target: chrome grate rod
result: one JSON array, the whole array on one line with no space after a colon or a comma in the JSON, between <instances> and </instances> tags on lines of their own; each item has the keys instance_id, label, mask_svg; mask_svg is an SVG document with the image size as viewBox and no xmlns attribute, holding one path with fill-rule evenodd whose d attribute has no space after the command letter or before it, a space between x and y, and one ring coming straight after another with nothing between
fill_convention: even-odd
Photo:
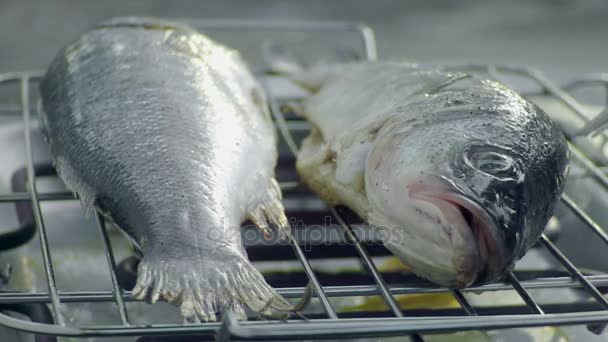
<instances>
[{"instance_id":1,"label":"chrome grate rod","mask_svg":"<svg viewBox=\"0 0 608 342\"><path fill-rule=\"evenodd\" d=\"M325 311L330 318L337 318L337 315L328 300L321 285L304 254L300 247L296 239L292 234L290 241L296 255L303 267L309 279L313 284L316 293L320 300ZM261 84L269 98L269 109L273 117L277 123L281 134L284 134L284 133L279 122L285 122L284 117L280 114L280 110L277 105L273 100L272 94L265 80L261 80ZM297 151L297 146L293 140L289 135L289 140L283 135L284 140L292 151ZM289 132L285 125L283 129L287 129L287 133Z\"/></svg>"},{"instance_id":2,"label":"chrome grate rod","mask_svg":"<svg viewBox=\"0 0 608 342\"><path fill-rule=\"evenodd\" d=\"M127 310L123 298L123 291L119 286L117 273L118 273L112 247L107 232L105 220L100 213L96 213L96 225L98 229L105 248L104 249L108 266L113 289L114 297L118 310L121 321L123 325L129 325Z\"/></svg>"},{"instance_id":3,"label":"chrome grate rod","mask_svg":"<svg viewBox=\"0 0 608 342\"><path fill-rule=\"evenodd\" d=\"M31 143L31 136L29 100L29 76L26 74L21 77L21 103L24 126L24 133L27 162L27 177L28 191L30 195L33 208L35 222L39 230L39 236L40 246L44 264L45 274L47 279L48 289L55 318L60 325L65 325L65 321L61 309L61 305L56 284L55 277L46 229L40 207L40 203L37 195L36 180L33 166L34 164Z\"/></svg>"}]
</instances>

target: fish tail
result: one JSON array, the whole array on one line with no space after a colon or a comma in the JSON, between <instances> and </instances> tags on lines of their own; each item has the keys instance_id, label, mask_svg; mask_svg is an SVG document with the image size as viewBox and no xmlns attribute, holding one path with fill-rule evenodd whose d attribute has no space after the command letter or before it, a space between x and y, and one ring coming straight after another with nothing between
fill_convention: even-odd
<instances>
[{"instance_id":1,"label":"fish tail","mask_svg":"<svg viewBox=\"0 0 608 342\"><path fill-rule=\"evenodd\" d=\"M319 61L312 65L306 67L289 53L288 49L281 45L275 42L267 42L262 46L263 58L271 73L277 74L285 77L300 86L312 92L316 92L324 83L334 75L342 71L343 67L361 59L361 56L352 50L344 48L336 48L333 55L328 59Z\"/></svg>"},{"instance_id":2,"label":"fish tail","mask_svg":"<svg viewBox=\"0 0 608 342\"><path fill-rule=\"evenodd\" d=\"M231 255L213 260L196 261L189 259L168 260L145 256L139 265L137 281L132 293L135 298L152 303L162 300L178 306L184 319L189 322L216 321L219 312L226 310L232 311L238 319L246 319L245 307L258 314L271 317L280 313L287 315L294 310L293 306L270 286L266 282L262 275L245 257Z\"/></svg>"},{"instance_id":3,"label":"fish tail","mask_svg":"<svg viewBox=\"0 0 608 342\"><path fill-rule=\"evenodd\" d=\"M256 204L248 213L248 217L265 235L269 235L269 227L274 226L282 237L289 237L290 233L290 227L281 201L282 195L279 185L273 177L270 181L265 198L262 202Z\"/></svg>"},{"instance_id":4,"label":"fish tail","mask_svg":"<svg viewBox=\"0 0 608 342\"><path fill-rule=\"evenodd\" d=\"M262 52L264 61L269 68L271 72L287 75L295 75L304 71L303 65L293 56L290 53L286 47L274 41L267 41L262 44Z\"/></svg>"}]
</instances>

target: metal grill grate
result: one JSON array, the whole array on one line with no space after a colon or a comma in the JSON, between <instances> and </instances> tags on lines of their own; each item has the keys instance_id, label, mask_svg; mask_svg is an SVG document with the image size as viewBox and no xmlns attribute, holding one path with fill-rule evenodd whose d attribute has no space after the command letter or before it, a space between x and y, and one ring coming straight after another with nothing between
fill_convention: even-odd
<instances>
[{"instance_id":1,"label":"metal grill grate","mask_svg":"<svg viewBox=\"0 0 608 342\"><path fill-rule=\"evenodd\" d=\"M129 292L120 287L117 265L103 217L97 217L96 221L110 271L112 291L59 292L56 282L47 231L41 209L40 201L62 201L75 199L73 195L65 192L39 193L36 189L36 177L42 173L34 162L31 139L30 86L41 77L42 72L15 72L0 74L0 86L18 83L20 88L20 106L0 105L1 112L21 112L23 119L27 164L26 169L27 191L0 194L0 202L28 205L37 228L48 288L47 293L0 292L0 305L20 303L49 303L57 324L35 323L0 314L0 325L34 333L64 336L132 336L162 334L203 334L225 339L233 337L253 340L356 337L367 336L386 336L412 334L413 339L421 339L418 333L574 324L587 324L592 331L600 334L608 321L608 302L599 290L608 286L608 274L584 274L543 234L540 243L568 273L528 277L522 281L512 272L505 283L496 283L474 289L452 290L430 286L417 280L410 284L390 285L375 265L369 245L361 239L343 212L335 208L319 209L325 214L329 213L341 227L345 239L355 250L356 256L373 281L371 285L349 284L324 286L295 233L290 245L306 276L313 283L314 293L325 313L306 320L238 322L229 314L224 315L222 323L137 325L130 323L126 302L134 300ZM364 25L345 23L273 23L230 21L188 21L201 30L261 31L279 31L356 34L361 38L361 55L370 60L377 58L373 31ZM498 80L508 75L516 75L536 84L542 89L540 93L553 98L572 110L578 117L586 120L585 108L567 92L574 88L596 84L608 87L608 82L600 77L587 77L560 88L534 69L506 66L468 65L448 68L486 73ZM95 302L115 302L121 325L74 326L65 322L62 307L66 303L91 303ZM400 308L396 295L430 293L451 293L462 309L455 312L425 312L426 317L415 317ZM339 314L330 299L336 297L379 296L383 299L389 310L385 317L351 317ZM271 111L289 153L286 164L293 160L298 150L293 131L306 131L306 126L284 114L279 104L288 99L273 95L267 79L260 75L260 80L269 95ZM522 311L499 307L483 312L471 305L463 292L515 290L525 305ZM584 305L563 304L559 310L538 304L528 290L555 289L582 289L595 302ZM605 189L608 189L608 179L602 170L571 142L572 159ZM608 235L568 194L561 197L564 205L576 215L603 243L608 244ZM304 286L279 288L278 292L289 298L300 298L304 292ZM281 186L286 193L298 187L297 182L282 182Z\"/></svg>"}]
</instances>

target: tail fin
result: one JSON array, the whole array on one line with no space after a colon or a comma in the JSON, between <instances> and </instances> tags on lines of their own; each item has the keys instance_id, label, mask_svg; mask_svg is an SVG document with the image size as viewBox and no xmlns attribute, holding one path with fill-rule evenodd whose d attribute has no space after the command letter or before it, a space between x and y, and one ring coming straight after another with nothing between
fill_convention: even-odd
<instances>
[{"instance_id":1,"label":"tail fin","mask_svg":"<svg viewBox=\"0 0 608 342\"><path fill-rule=\"evenodd\" d=\"M301 62L298 61L294 56L290 55L289 51L282 45L272 41L265 41L262 45L262 52L264 61L272 73L276 73L290 77L295 76L304 72L304 68Z\"/></svg>"},{"instance_id":2,"label":"tail fin","mask_svg":"<svg viewBox=\"0 0 608 342\"><path fill-rule=\"evenodd\" d=\"M591 120L586 123L576 134L578 136L585 136L590 134L594 136L600 133L603 128L608 124L608 105L604 110Z\"/></svg>"},{"instance_id":3,"label":"tail fin","mask_svg":"<svg viewBox=\"0 0 608 342\"><path fill-rule=\"evenodd\" d=\"M262 47L264 59L271 73L278 74L287 78L302 87L307 89L312 92L317 91L330 77L338 72L342 71L343 67L362 57L351 49L341 48L336 48L331 58L317 61L313 65L306 67L289 53L288 49L281 45L275 42L265 42Z\"/></svg>"},{"instance_id":4,"label":"tail fin","mask_svg":"<svg viewBox=\"0 0 608 342\"><path fill-rule=\"evenodd\" d=\"M132 292L135 298L152 303L163 300L179 307L182 315L188 322L207 321L217 321L217 313L224 308L228 309L236 314L237 318L246 319L245 306L257 313L266 316L271 316L281 313L285 314L293 311L294 307L271 287L266 282L261 274L246 258L232 255L227 257L201 261L192 259L166 260L155 254L148 253L142 260L138 268L138 275L135 287Z\"/></svg>"}]
</instances>

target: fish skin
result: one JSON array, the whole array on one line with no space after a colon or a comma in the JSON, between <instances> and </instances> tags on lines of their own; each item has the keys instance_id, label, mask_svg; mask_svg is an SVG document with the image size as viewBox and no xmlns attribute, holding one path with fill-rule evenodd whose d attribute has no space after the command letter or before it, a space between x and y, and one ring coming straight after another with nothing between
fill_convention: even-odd
<instances>
[{"instance_id":1,"label":"fish skin","mask_svg":"<svg viewBox=\"0 0 608 342\"><path fill-rule=\"evenodd\" d=\"M40 84L43 111L42 120L43 133L50 145L55 166L68 188L77 193L87 213L97 210L108 217L129 236L144 257L139 264L134 296L152 303L161 299L179 306L182 314L188 321L214 321L218 311L225 307L235 312L238 318L245 318L245 307L263 314L291 309L291 305L266 283L262 275L249 261L241 239L241 223L249 218L264 232L271 226L277 227L281 234L288 234L288 226L281 200L281 191L274 177L274 169L277 160L276 137L264 94L238 53L181 24L150 18L131 17L112 19L97 26L60 51L49 67Z\"/></svg>"},{"instance_id":2,"label":"fish skin","mask_svg":"<svg viewBox=\"0 0 608 342\"><path fill-rule=\"evenodd\" d=\"M561 129L540 109L500 83L463 73L443 71L400 62L358 62L316 66L309 69L299 69L278 55L269 61L280 61L273 70L312 91L312 95L293 109L313 124L312 132L302 143L296 166L302 180L328 203L346 205L382 233L384 244L417 274L442 286L460 288L492 282L503 276L539 238L561 194L568 170L568 148ZM469 222L460 208L475 214Z\"/></svg>"}]
</instances>

